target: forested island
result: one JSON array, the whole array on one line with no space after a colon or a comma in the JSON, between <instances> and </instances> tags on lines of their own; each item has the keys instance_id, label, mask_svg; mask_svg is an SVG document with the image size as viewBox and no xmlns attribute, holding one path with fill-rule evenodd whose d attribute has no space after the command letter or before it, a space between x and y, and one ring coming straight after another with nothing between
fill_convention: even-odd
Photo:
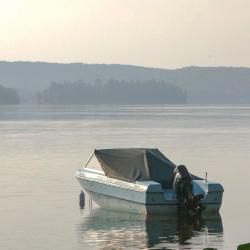
<instances>
[{"instance_id":1,"label":"forested island","mask_svg":"<svg viewBox=\"0 0 250 250\"><path fill-rule=\"evenodd\" d=\"M19 96L18 95L18 91L14 89L10 88L2 87L4 86L0 85L0 105L4 105L19 104L20 102Z\"/></svg>"},{"instance_id":2,"label":"forested island","mask_svg":"<svg viewBox=\"0 0 250 250\"><path fill-rule=\"evenodd\" d=\"M104 83L101 82L101 80L97 80L94 84L86 83L81 81L77 82L52 83L48 88L38 94L38 103L43 104L186 104L188 99L187 95L187 91L183 90L175 85L169 84L163 81L157 81L153 80L145 81L126 81L110 80Z\"/></svg>"}]
</instances>

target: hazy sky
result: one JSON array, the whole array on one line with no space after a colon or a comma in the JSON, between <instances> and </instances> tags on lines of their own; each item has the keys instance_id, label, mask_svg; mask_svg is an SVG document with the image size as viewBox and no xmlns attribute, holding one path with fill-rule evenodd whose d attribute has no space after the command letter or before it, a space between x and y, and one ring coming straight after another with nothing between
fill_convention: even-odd
<instances>
[{"instance_id":1,"label":"hazy sky","mask_svg":"<svg viewBox=\"0 0 250 250\"><path fill-rule=\"evenodd\" d=\"M22 60L60 62L111 63L129 64L168 68L174 68L192 65L209 66L223 65L228 66L250 66L250 0L59 0L0 0L0 60Z\"/></svg>"}]
</instances>

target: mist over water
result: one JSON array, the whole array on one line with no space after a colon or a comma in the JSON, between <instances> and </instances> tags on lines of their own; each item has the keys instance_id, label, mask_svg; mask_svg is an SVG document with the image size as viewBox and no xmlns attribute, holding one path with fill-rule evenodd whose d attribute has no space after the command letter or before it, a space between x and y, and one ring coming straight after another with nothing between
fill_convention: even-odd
<instances>
[{"instance_id":1,"label":"mist over water","mask_svg":"<svg viewBox=\"0 0 250 250\"><path fill-rule=\"evenodd\" d=\"M208 246L224 249L235 249L238 244L250 241L248 226L250 222L250 201L247 195L250 189L249 183L250 115L250 106L192 106L170 105L138 106L103 106L0 106L0 165L1 169L0 182L0 222L0 249L78 249L102 249L109 246L131 249L139 248L198 249ZM220 215L213 218L204 218L200 221L190 221L184 218L175 218L167 216L162 218L136 216L132 214L109 212L99 208L93 203L93 211L88 208L88 197L86 197L86 208L79 210L78 197L81 188L74 176L76 170L85 163L95 148L110 148L113 147L157 147L176 164L185 164L193 174L203 177L208 171L208 179L220 182L225 190Z\"/></svg>"}]
</instances>

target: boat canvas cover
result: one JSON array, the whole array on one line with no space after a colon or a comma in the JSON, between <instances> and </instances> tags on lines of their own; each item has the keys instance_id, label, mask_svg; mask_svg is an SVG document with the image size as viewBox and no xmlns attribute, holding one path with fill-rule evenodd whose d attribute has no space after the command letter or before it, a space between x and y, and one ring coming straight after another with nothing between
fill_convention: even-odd
<instances>
[{"instance_id":1,"label":"boat canvas cover","mask_svg":"<svg viewBox=\"0 0 250 250\"><path fill-rule=\"evenodd\" d=\"M161 183L164 188L171 187L172 183L174 168L177 166L168 159L157 149L131 148L126 149L105 149L95 150L95 155L99 162L105 173L108 177L126 181L130 182L141 181L155 181Z\"/></svg>"}]
</instances>

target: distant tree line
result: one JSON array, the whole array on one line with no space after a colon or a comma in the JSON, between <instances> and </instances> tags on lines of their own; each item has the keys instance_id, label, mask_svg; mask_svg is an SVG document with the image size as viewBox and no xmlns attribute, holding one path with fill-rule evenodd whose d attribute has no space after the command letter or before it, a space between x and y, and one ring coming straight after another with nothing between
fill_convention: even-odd
<instances>
[{"instance_id":1,"label":"distant tree line","mask_svg":"<svg viewBox=\"0 0 250 250\"><path fill-rule=\"evenodd\" d=\"M20 100L18 95L18 91L14 89L10 88L2 87L4 86L0 85L0 105L18 104L20 103Z\"/></svg>"},{"instance_id":2,"label":"distant tree line","mask_svg":"<svg viewBox=\"0 0 250 250\"><path fill-rule=\"evenodd\" d=\"M187 91L183 90L175 85L169 84L163 81L157 81L153 80L147 81L126 81L110 80L104 83L100 80L97 80L94 84L90 84L83 82L70 82L58 83L54 82L46 89L38 94L38 103L43 104L183 104L187 103Z\"/></svg>"}]
</instances>

